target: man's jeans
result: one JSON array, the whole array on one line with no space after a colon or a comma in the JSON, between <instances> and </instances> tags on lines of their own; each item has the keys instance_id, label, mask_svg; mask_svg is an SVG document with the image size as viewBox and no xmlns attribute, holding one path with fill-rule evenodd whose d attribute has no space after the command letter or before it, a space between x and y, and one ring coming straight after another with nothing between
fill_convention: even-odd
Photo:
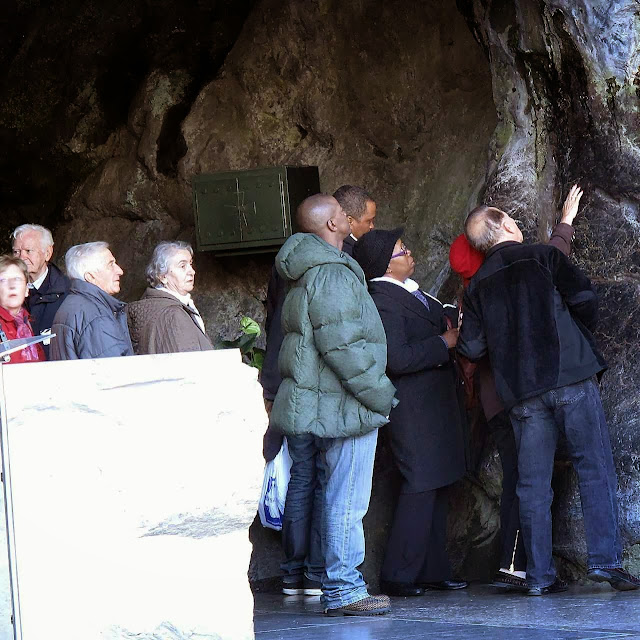
<instances>
[{"instance_id":1,"label":"man's jeans","mask_svg":"<svg viewBox=\"0 0 640 640\"><path fill-rule=\"evenodd\" d=\"M527 581L530 586L544 587L553 583L556 576L552 555L552 536L551 507L553 496L551 485L555 451L560 433L565 433L569 453L578 476L588 553L588 569L620 567L622 550L618 527L618 514L616 494L617 483L608 430L597 385L592 378L578 383L558 388L525 400L513 407L510 413L518 450L518 465L519 477L517 491L520 502L520 521L527 557Z\"/></svg>"},{"instance_id":2,"label":"man's jeans","mask_svg":"<svg viewBox=\"0 0 640 640\"><path fill-rule=\"evenodd\" d=\"M321 546L321 523L322 515L321 506L322 502L317 470L319 459L315 436L308 434L297 436L287 436L288 449L292 460L291 475L288 487L283 518L282 543L286 561L280 566L286 576L298 576L304 574L313 581L321 582L324 571L324 564Z\"/></svg>"},{"instance_id":3,"label":"man's jeans","mask_svg":"<svg viewBox=\"0 0 640 640\"><path fill-rule=\"evenodd\" d=\"M331 439L327 438L315 440L319 449L318 477L322 492L322 520L321 533L325 572L323 577L321 601L325 608L338 608L366 598L368 594L362 575L357 568L365 559L365 539L362 521L368 509L371 491L373 469L377 439L377 429L363 436Z\"/></svg>"}]
</instances>

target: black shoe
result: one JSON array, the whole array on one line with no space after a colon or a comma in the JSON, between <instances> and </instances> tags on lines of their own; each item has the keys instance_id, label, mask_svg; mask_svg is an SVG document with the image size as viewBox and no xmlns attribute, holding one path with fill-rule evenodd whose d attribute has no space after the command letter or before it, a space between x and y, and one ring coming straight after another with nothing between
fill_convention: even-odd
<instances>
[{"instance_id":1,"label":"black shoe","mask_svg":"<svg viewBox=\"0 0 640 640\"><path fill-rule=\"evenodd\" d=\"M492 586L511 591L528 591L528 587L524 578L502 571L498 571L494 576Z\"/></svg>"},{"instance_id":2,"label":"black shoe","mask_svg":"<svg viewBox=\"0 0 640 640\"><path fill-rule=\"evenodd\" d=\"M303 575L299 575L295 576L289 576L283 577L282 588L282 593L285 595L297 595L318 596L322 594L321 583L310 579Z\"/></svg>"},{"instance_id":3,"label":"black shoe","mask_svg":"<svg viewBox=\"0 0 640 640\"><path fill-rule=\"evenodd\" d=\"M527 595L532 596L539 596L567 591L568 587L567 583L556 577L555 581L550 585L543 587L532 587L527 590Z\"/></svg>"},{"instance_id":4,"label":"black shoe","mask_svg":"<svg viewBox=\"0 0 640 640\"><path fill-rule=\"evenodd\" d=\"M380 581L380 588L382 592L390 596L399 597L411 597L424 595L425 589L415 584L389 581Z\"/></svg>"},{"instance_id":5,"label":"black shoe","mask_svg":"<svg viewBox=\"0 0 640 640\"><path fill-rule=\"evenodd\" d=\"M607 569L599 568L589 569L587 576L588 579L598 582L609 582L614 589L623 591L630 590L634 590L640 588L640 579L634 576L621 568L613 568Z\"/></svg>"},{"instance_id":6,"label":"black shoe","mask_svg":"<svg viewBox=\"0 0 640 640\"><path fill-rule=\"evenodd\" d=\"M445 590L456 590L463 589L468 587L468 582L464 581L445 580L437 582L429 583L423 583L420 585L426 589Z\"/></svg>"}]
</instances>

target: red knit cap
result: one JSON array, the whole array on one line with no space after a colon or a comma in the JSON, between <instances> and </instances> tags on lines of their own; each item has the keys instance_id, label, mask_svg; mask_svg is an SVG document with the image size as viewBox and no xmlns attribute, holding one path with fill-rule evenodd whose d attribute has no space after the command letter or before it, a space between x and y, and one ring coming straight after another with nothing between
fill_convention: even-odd
<instances>
[{"instance_id":1,"label":"red knit cap","mask_svg":"<svg viewBox=\"0 0 640 640\"><path fill-rule=\"evenodd\" d=\"M449 257L451 268L463 278L463 286L466 288L470 280L480 267L484 261L485 255L481 252L473 248L469 243L465 235L461 234L455 239L450 248Z\"/></svg>"}]
</instances>

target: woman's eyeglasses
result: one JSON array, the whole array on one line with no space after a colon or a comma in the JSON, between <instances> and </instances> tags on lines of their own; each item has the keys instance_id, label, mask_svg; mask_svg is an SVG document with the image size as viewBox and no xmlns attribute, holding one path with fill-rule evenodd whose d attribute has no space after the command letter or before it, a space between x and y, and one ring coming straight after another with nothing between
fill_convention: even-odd
<instances>
[{"instance_id":1,"label":"woman's eyeglasses","mask_svg":"<svg viewBox=\"0 0 640 640\"><path fill-rule=\"evenodd\" d=\"M6 278L0 277L0 286L18 286L21 284L26 284L26 280L22 277L18 277Z\"/></svg>"},{"instance_id":2,"label":"woman's eyeglasses","mask_svg":"<svg viewBox=\"0 0 640 640\"><path fill-rule=\"evenodd\" d=\"M403 256L407 255L410 251L403 245L401 245L401 251L392 255L391 258L392 259Z\"/></svg>"}]
</instances>

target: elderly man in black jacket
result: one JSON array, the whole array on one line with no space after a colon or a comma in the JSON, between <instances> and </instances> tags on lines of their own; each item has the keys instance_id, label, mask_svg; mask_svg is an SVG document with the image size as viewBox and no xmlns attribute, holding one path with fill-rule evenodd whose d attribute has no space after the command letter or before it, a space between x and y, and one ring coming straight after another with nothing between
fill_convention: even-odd
<instances>
[{"instance_id":1,"label":"elderly man in black jacket","mask_svg":"<svg viewBox=\"0 0 640 640\"><path fill-rule=\"evenodd\" d=\"M551 482L555 450L560 434L565 434L569 452L578 475L588 552L588 578L598 582L607 581L618 590L638 589L640 581L622 569L622 546L618 528L617 481L608 432L596 379L606 367L590 331L597 317L597 297L588 278L557 249L548 245L523 245L523 236L515 220L499 209L482 205L473 210L465 222L465 232L471 245L486 253L486 260L473 278L464 295L465 316L456 350L474 362L489 353L499 397L510 414L518 450L518 488L522 532L527 556L528 595L542 595L566 590L567 586L557 577L552 557ZM579 202L582 192L577 190L575 196Z\"/></svg>"},{"instance_id":2,"label":"elderly man in black jacket","mask_svg":"<svg viewBox=\"0 0 640 640\"><path fill-rule=\"evenodd\" d=\"M50 331L55 314L62 303L68 292L70 284L69 278L65 275L50 261L53 253L54 242L50 230L40 225L32 224L22 224L13 231L13 254L23 260L27 266L29 277L29 294L25 301L25 306L30 316L34 335ZM49 358L49 340L42 343L46 357Z\"/></svg>"},{"instance_id":3,"label":"elderly man in black jacket","mask_svg":"<svg viewBox=\"0 0 640 640\"><path fill-rule=\"evenodd\" d=\"M69 294L55 315L52 332L56 334L51 343L51 360L87 359L128 355L134 355L128 328L124 303L112 296L120 291L120 276L124 274L105 242L93 242L71 247L65 255L66 271L72 279Z\"/></svg>"}]
</instances>

